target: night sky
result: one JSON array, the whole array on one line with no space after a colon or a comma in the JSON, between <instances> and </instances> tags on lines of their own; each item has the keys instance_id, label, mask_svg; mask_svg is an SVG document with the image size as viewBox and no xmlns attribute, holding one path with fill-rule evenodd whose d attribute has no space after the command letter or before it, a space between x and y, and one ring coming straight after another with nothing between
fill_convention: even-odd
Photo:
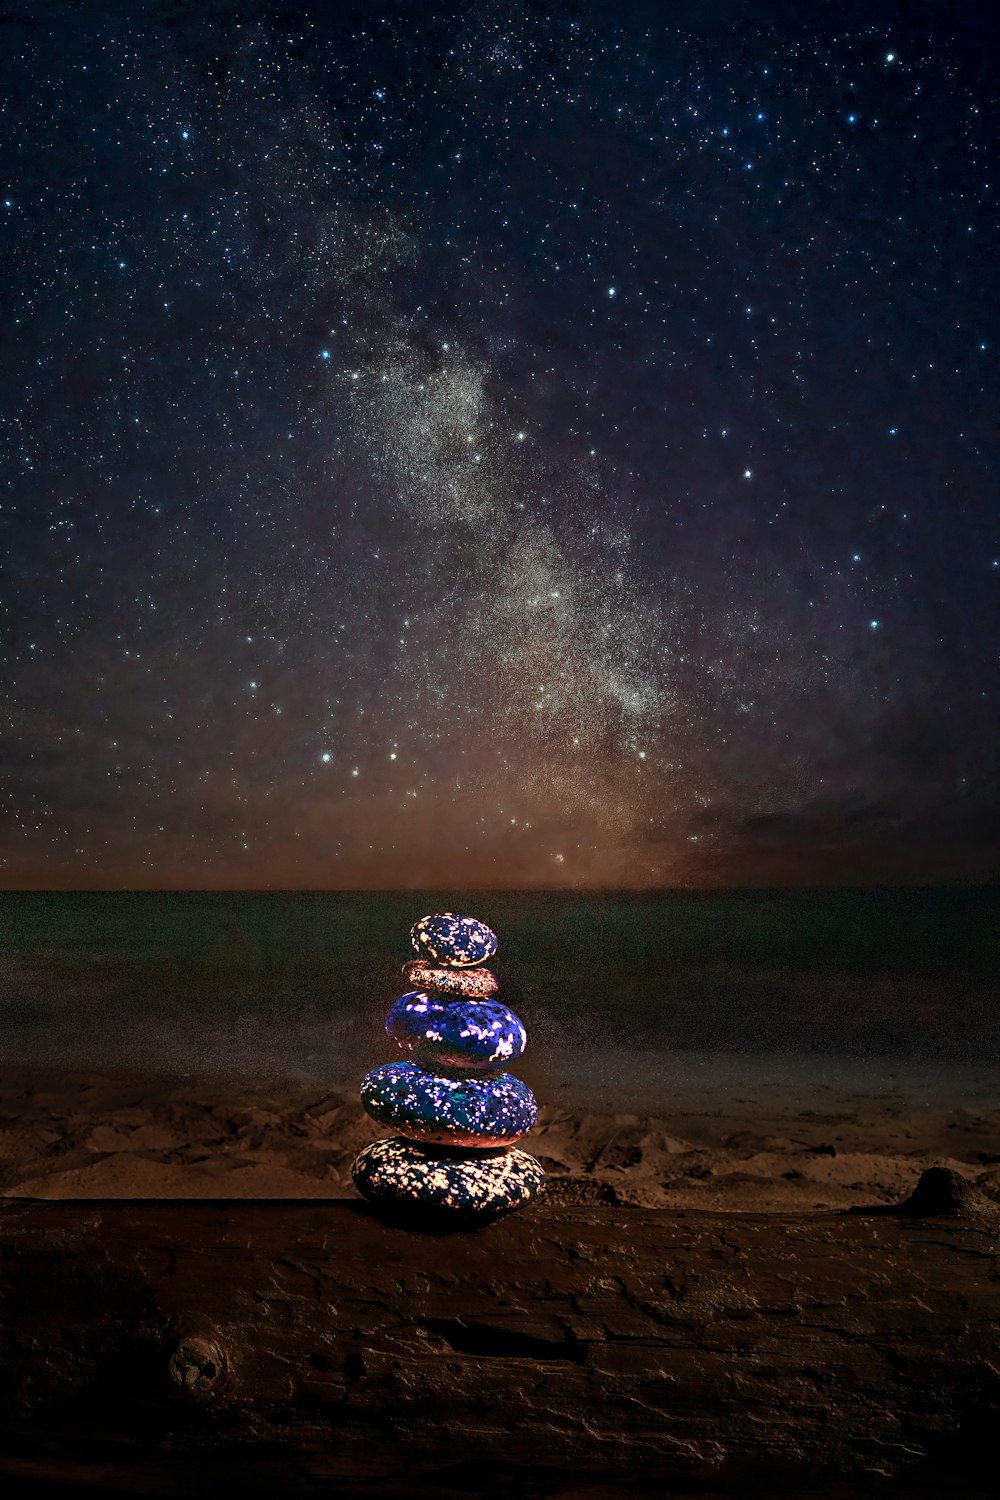
<instances>
[{"instance_id":1,"label":"night sky","mask_svg":"<svg viewBox=\"0 0 1000 1500\"><path fill-rule=\"evenodd\" d=\"M0 12L3 470L0 565L0 884L9 887L469 887L722 885L987 879L996 863L1000 526L997 482L998 134L989 4L707 3L43 3Z\"/></svg>"}]
</instances>

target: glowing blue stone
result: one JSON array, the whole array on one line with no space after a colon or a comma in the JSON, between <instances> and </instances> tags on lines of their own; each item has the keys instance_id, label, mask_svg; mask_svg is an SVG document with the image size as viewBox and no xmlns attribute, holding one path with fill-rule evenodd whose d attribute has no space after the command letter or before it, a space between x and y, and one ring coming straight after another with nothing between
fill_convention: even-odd
<instances>
[{"instance_id":1,"label":"glowing blue stone","mask_svg":"<svg viewBox=\"0 0 1000 1500\"><path fill-rule=\"evenodd\" d=\"M416 1141L486 1150L512 1144L534 1128L538 1107L532 1092L521 1080L506 1072L482 1077L448 1077L432 1073L412 1060L385 1063L365 1076L360 1088L361 1101L366 1111L379 1122Z\"/></svg>"},{"instance_id":2,"label":"glowing blue stone","mask_svg":"<svg viewBox=\"0 0 1000 1500\"><path fill-rule=\"evenodd\" d=\"M497 937L485 924L473 918L447 912L424 916L411 928L411 943L418 956L449 967L463 967L476 965L487 961L497 950Z\"/></svg>"},{"instance_id":3,"label":"glowing blue stone","mask_svg":"<svg viewBox=\"0 0 1000 1500\"><path fill-rule=\"evenodd\" d=\"M479 1072L504 1067L517 1059L523 1053L527 1034L520 1020L505 1006L497 1001L449 1000L421 991L401 995L386 1016L386 1030L403 1051L435 1066Z\"/></svg>"}]
</instances>

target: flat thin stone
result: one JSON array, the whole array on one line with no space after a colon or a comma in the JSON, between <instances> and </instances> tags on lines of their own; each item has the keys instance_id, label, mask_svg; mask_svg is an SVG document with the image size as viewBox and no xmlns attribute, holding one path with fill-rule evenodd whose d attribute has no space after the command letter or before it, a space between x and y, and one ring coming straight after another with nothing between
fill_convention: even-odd
<instances>
[{"instance_id":1,"label":"flat thin stone","mask_svg":"<svg viewBox=\"0 0 1000 1500\"><path fill-rule=\"evenodd\" d=\"M411 989L481 1000L485 1000L496 994L499 988L498 980L490 970L482 967L460 969L436 966L427 959L411 960L402 967L402 975Z\"/></svg>"}]
</instances>

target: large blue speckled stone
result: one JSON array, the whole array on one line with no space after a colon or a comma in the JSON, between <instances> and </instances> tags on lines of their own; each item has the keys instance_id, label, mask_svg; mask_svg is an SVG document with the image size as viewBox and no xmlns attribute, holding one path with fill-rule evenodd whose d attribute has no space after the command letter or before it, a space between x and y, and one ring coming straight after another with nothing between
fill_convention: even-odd
<instances>
[{"instance_id":1,"label":"large blue speckled stone","mask_svg":"<svg viewBox=\"0 0 1000 1500\"><path fill-rule=\"evenodd\" d=\"M448 967L465 967L479 964L492 957L497 947L497 937L485 924L473 918L446 912L424 916L411 928L411 943L418 956Z\"/></svg>"},{"instance_id":2,"label":"large blue speckled stone","mask_svg":"<svg viewBox=\"0 0 1000 1500\"><path fill-rule=\"evenodd\" d=\"M517 1059L524 1050L526 1034L522 1023L507 1007L496 1001L446 1000L419 990L400 996L386 1016L386 1029L403 1050L432 1065L478 1072L503 1067Z\"/></svg>"},{"instance_id":3,"label":"large blue speckled stone","mask_svg":"<svg viewBox=\"0 0 1000 1500\"><path fill-rule=\"evenodd\" d=\"M531 1130L537 1117L537 1104L531 1091L521 1080L506 1072L484 1077L447 1077L432 1073L414 1061L387 1062L366 1075L360 1087L361 1102L372 1118L408 1137L423 1142L486 1149L509 1145Z\"/></svg>"},{"instance_id":4,"label":"large blue speckled stone","mask_svg":"<svg viewBox=\"0 0 1000 1500\"><path fill-rule=\"evenodd\" d=\"M536 1197L544 1188L544 1170L530 1154L517 1149L465 1157L446 1155L403 1138L376 1140L361 1151L355 1160L352 1173L355 1186L364 1197L383 1206L424 1210L461 1217L489 1218L514 1209Z\"/></svg>"}]
</instances>

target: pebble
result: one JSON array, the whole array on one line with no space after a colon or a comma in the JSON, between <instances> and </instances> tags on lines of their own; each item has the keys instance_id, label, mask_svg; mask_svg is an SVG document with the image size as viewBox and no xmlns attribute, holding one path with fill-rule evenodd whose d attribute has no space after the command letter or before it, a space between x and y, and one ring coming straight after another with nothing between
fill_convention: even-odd
<instances>
[{"instance_id":1,"label":"pebble","mask_svg":"<svg viewBox=\"0 0 1000 1500\"><path fill-rule=\"evenodd\" d=\"M403 966L402 973L407 983L413 989L460 996L471 999L487 999L495 994L499 987L497 978L490 970L481 967L461 969L437 967L427 960L420 959L410 961Z\"/></svg>"},{"instance_id":2,"label":"pebble","mask_svg":"<svg viewBox=\"0 0 1000 1500\"><path fill-rule=\"evenodd\" d=\"M485 924L473 918L447 912L424 916L411 928L411 943L418 956L448 967L467 967L477 965L492 957L497 947L497 937Z\"/></svg>"},{"instance_id":3,"label":"pebble","mask_svg":"<svg viewBox=\"0 0 1000 1500\"><path fill-rule=\"evenodd\" d=\"M403 1051L435 1066L479 1072L504 1066L516 1060L523 1052L526 1041L525 1027L506 1006L497 1001L446 1000L419 990L402 995L393 1005L386 1016L386 1030Z\"/></svg>"},{"instance_id":4,"label":"pebble","mask_svg":"<svg viewBox=\"0 0 1000 1500\"><path fill-rule=\"evenodd\" d=\"M543 1190L545 1171L531 1155L518 1149L472 1156L450 1156L401 1138L376 1140L361 1151L353 1165L354 1186L366 1198L375 1203L443 1211L458 1216L494 1217L528 1202Z\"/></svg>"},{"instance_id":5,"label":"pebble","mask_svg":"<svg viewBox=\"0 0 1000 1500\"><path fill-rule=\"evenodd\" d=\"M512 1144L533 1129L537 1115L537 1104L529 1087L512 1074L500 1073L484 1077L445 1077L431 1072L415 1062L407 1060L386 1063L368 1073L359 1087L362 1105L372 1118L413 1140L444 1145L489 1149Z\"/></svg>"}]
</instances>

